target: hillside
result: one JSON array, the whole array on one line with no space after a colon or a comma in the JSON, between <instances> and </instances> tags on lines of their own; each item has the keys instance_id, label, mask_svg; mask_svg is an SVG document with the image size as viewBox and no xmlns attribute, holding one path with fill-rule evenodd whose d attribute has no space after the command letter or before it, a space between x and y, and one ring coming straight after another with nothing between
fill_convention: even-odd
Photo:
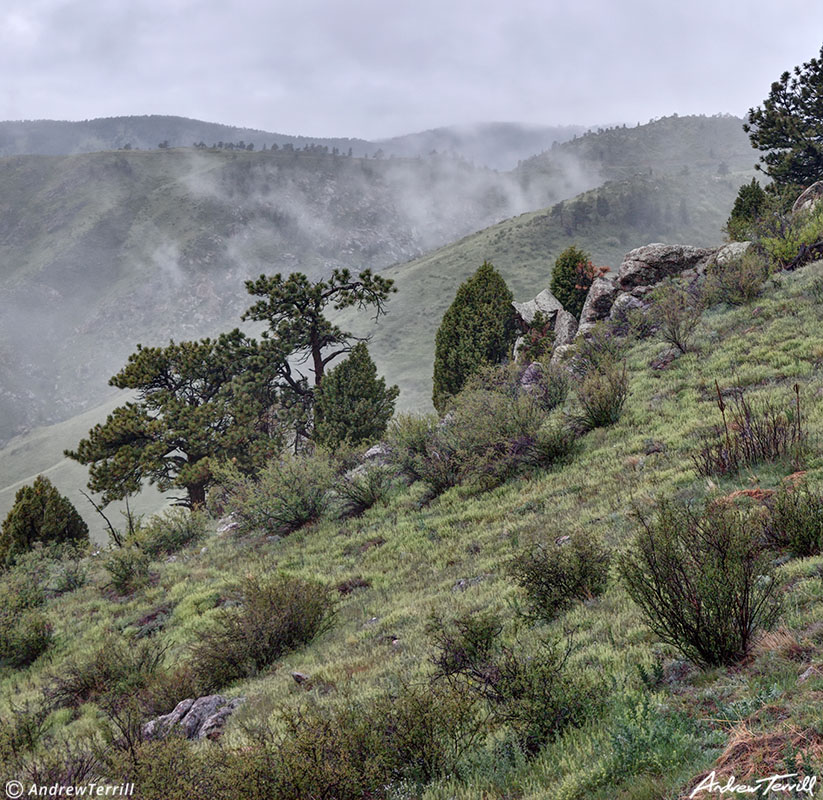
<instances>
[{"instance_id":1,"label":"hillside","mask_svg":"<svg viewBox=\"0 0 823 800\"><path fill-rule=\"evenodd\" d=\"M450 158L365 160L315 152L258 152L195 151L191 149L100 153L65 157L21 156L0 161L0 441L32 425L56 422L104 399L107 381L137 344L209 335L237 325L245 306L243 279L266 273L302 271L313 277L329 274L333 267L379 268L398 263L560 194L551 184L542 184L542 199L527 199L512 179Z\"/></svg>"},{"instance_id":2,"label":"hillside","mask_svg":"<svg viewBox=\"0 0 823 800\"><path fill-rule=\"evenodd\" d=\"M628 249L654 241L692 243L701 246L717 246L725 240L721 229L742 180L741 175L719 177L696 174L655 177L640 175L624 180L606 182L602 187L550 208L525 214L502 222L406 264L391 267L383 273L395 280L399 291L373 333L371 352L388 381L401 386L400 407L408 409L430 408L434 338L440 320L453 299L458 287L485 259L495 264L519 302L529 299L548 286L554 259L572 243L590 252L595 264L617 268ZM350 316L345 319L355 326L359 323ZM361 327L363 334L373 329Z\"/></svg>"},{"instance_id":3,"label":"hillside","mask_svg":"<svg viewBox=\"0 0 823 800\"><path fill-rule=\"evenodd\" d=\"M222 142L236 144L242 142L259 150L289 144L298 149L308 146L335 148L346 154L351 147L355 156L371 155L376 148L373 144L361 139L294 136L195 120L176 116L145 115L73 121L43 120L0 121L0 157L28 154L53 155L67 155L126 148L130 149L155 150L161 142L171 147L189 147L202 141L208 146Z\"/></svg>"},{"instance_id":4,"label":"hillside","mask_svg":"<svg viewBox=\"0 0 823 800\"><path fill-rule=\"evenodd\" d=\"M584 132L586 128L578 125L560 126L529 126L513 123L483 123L478 125L444 127L380 140L376 143L388 154L407 156L427 155L433 152L444 153L453 153L478 164L501 170L512 170L522 161L550 148L552 144L564 142Z\"/></svg>"},{"instance_id":5,"label":"hillside","mask_svg":"<svg viewBox=\"0 0 823 800\"><path fill-rule=\"evenodd\" d=\"M696 170L706 174L721 175L751 169L756 158L747 135L742 128L743 120L730 115L702 116L682 116L675 115L633 127L625 126L587 132L571 141L557 144L549 150L524 161L518 169L524 184L548 174L568 160L589 165L598 170L602 180L627 178L639 172L670 173Z\"/></svg>"},{"instance_id":6,"label":"hillside","mask_svg":"<svg viewBox=\"0 0 823 800\"><path fill-rule=\"evenodd\" d=\"M797 771L815 776L823 767L823 736L820 732L823 556L781 557L768 566L782 610L774 632L758 637L748 658L734 665L699 668L648 628L613 565L604 592L570 604L551 621L527 622L516 615L528 599L509 571L512 558L534 546L556 548L555 539L582 531L619 554L638 529L634 515L665 495L700 502L706 495L763 498L802 465L807 483L819 495L823 473L819 444L823 423L820 329L823 261L791 274L776 274L751 306L712 305L703 315L695 333L695 349L659 369L651 366L666 346L657 338L631 339L624 345L631 391L617 423L581 435L569 460L484 491L476 486L455 487L428 501L422 485L398 486L359 518L324 518L286 536L222 528L175 552L151 558L144 578L120 593L111 586L106 554L85 559L82 585L49 593L39 609L55 632L48 654L23 669L0 668L3 688L19 710L14 723L33 732L21 747L40 769L65 770L69 755L87 753L94 735L107 742L96 768L115 780L135 780L140 798L214 796L222 800L309 797L300 786L324 786L335 798L371 796L429 800L517 797L523 800L596 800L684 798L711 769L744 782ZM330 628L246 676L220 685L224 696L246 698L227 722L221 742L138 742L113 735L132 707L124 699L150 687L155 707L168 710L187 694L185 663L230 669L230 652L218 650L212 661L191 646L226 617L243 613L233 586L240 576L278 573L331 586L338 607ZM479 701L483 726L471 734L460 695L449 694L449 681L433 678L454 619L469 614L491 625L493 639L504 642L508 668L532 681L552 640L570 648L561 668L585 689L581 708L533 751L523 750L522 717L503 717L506 709L543 716L556 695L540 695L539 712L517 703L545 684L522 683L514 699ZM795 407L795 382L810 448L801 465L792 457L758 464L728 476L698 477L692 459L708 426L721 423L714 381L732 398L743 392L753 402L768 399L781 411ZM35 559L17 576L48 575L56 566ZM71 751L59 743L63 733L71 739ZM47 699L53 710L36 717ZM485 673L493 689L501 678Z\"/></svg>"}]
</instances>

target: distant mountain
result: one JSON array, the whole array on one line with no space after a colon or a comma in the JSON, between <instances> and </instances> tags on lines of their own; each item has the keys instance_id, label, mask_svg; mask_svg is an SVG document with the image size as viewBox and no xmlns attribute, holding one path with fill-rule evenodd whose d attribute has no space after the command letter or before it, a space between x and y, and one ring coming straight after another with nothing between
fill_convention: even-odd
<instances>
[{"instance_id":1,"label":"distant mountain","mask_svg":"<svg viewBox=\"0 0 823 800\"><path fill-rule=\"evenodd\" d=\"M433 153L453 153L481 165L500 170L512 170L521 161L548 149L555 143L562 143L584 132L587 128L578 125L562 126L532 126L514 123L484 123L475 125L443 127L375 142L387 153L402 156L415 156Z\"/></svg>"},{"instance_id":2,"label":"distant mountain","mask_svg":"<svg viewBox=\"0 0 823 800\"><path fill-rule=\"evenodd\" d=\"M209 146L224 143L251 145L257 150L290 144L297 149L314 146L337 150L347 155L350 147L354 156L371 155L377 147L372 143L361 139L311 137L274 133L173 116L148 115L103 118L81 121L36 120L32 121L0 121L0 156L31 154L62 155L121 149L156 149L162 144L171 147L189 147L201 143Z\"/></svg>"},{"instance_id":3,"label":"distant mountain","mask_svg":"<svg viewBox=\"0 0 823 800\"><path fill-rule=\"evenodd\" d=\"M756 160L756 154L742 126L744 120L730 115L704 116L700 115L684 116L673 115L636 127L619 126L603 130L587 132L570 141L554 145L549 150L525 160L517 170L525 185L555 172L559 166L570 162L583 164L598 171L602 180L618 179L645 172L668 173L696 171L720 175L751 169Z\"/></svg>"}]
</instances>

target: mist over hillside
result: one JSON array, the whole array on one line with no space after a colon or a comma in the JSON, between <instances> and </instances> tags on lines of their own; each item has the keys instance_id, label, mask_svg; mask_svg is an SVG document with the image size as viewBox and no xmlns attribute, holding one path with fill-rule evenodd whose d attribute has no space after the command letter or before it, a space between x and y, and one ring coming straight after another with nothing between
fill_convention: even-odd
<instances>
[{"instance_id":1,"label":"mist over hillside","mask_svg":"<svg viewBox=\"0 0 823 800\"><path fill-rule=\"evenodd\" d=\"M248 302L243 280L265 273L302 271L315 280L337 267L378 269L408 260L494 222L574 194L595 177L581 178L581 170L558 168L524 192L515 176L477 168L452 157L417 159L358 159L316 149L256 152L188 149L106 152L65 157L21 156L0 160L0 291L0 441L35 424L59 421L103 399L108 378L120 368L137 343L154 344L209 335L236 326Z\"/></svg>"},{"instance_id":2,"label":"mist over hillside","mask_svg":"<svg viewBox=\"0 0 823 800\"><path fill-rule=\"evenodd\" d=\"M319 146L261 151L175 148L105 152L67 156L17 156L0 160L0 442L35 425L52 424L94 406L111 394L106 380L120 369L138 342L149 345L210 335L236 326L249 302L243 280L265 273L302 271L315 280L337 267L382 269L407 262L503 220L538 209L553 208L538 238L485 230L467 249L458 241L448 262L424 257L428 276L418 285L407 282L392 303L389 327L411 325L401 336L426 343L461 279L487 258L499 262L518 293L545 286L553 259L565 243L579 241L613 263L628 249L656 238L716 244L737 187L754 159L739 120L725 117L674 117L636 128L617 128L567 141L505 173L474 167L465 160L444 155L421 158L355 158ZM390 378L415 389L400 401L405 407L427 403L426 374L403 378L391 350L399 341L394 335L375 347ZM677 178L677 189L649 188L637 180L668 175ZM557 205L610 179L614 185L565 205ZM434 297L420 304L431 281L439 285ZM432 354L420 351L417 365L427 365ZM416 275L416 268L397 267L398 275ZM424 315L412 325L409 307Z\"/></svg>"},{"instance_id":3,"label":"mist over hillside","mask_svg":"<svg viewBox=\"0 0 823 800\"><path fill-rule=\"evenodd\" d=\"M552 144L565 142L584 132L586 128L580 125L554 126L531 126L514 123L482 123L484 124L443 127L383 140L377 142L386 152L402 156L426 155L433 152L457 154L475 163L506 171L515 168L519 162L551 148Z\"/></svg>"}]
</instances>

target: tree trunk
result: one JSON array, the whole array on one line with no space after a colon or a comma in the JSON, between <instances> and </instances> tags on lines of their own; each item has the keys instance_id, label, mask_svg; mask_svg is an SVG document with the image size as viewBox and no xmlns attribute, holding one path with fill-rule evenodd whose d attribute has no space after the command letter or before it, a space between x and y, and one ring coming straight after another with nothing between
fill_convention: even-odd
<instances>
[{"instance_id":1,"label":"tree trunk","mask_svg":"<svg viewBox=\"0 0 823 800\"><path fill-rule=\"evenodd\" d=\"M201 482L187 487L189 502L189 506L192 510L204 507L206 500L206 487L204 482Z\"/></svg>"}]
</instances>

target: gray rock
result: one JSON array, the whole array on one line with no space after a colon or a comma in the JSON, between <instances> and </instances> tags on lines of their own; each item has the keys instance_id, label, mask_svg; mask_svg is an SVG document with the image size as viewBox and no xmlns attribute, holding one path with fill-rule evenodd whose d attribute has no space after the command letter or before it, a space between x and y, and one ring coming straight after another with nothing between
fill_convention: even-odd
<instances>
[{"instance_id":1,"label":"gray rock","mask_svg":"<svg viewBox=\"0 0 823 800\"><path fill-rule=\"evenodd\" d=\"M817 181L810 186L799 195L792 207L792 214L810 211L818 204L823 196L823 181Z\"/></svg>"},{"instance_id":2,"label":"gray rock","mask_svg":"<svg viewBox=\"0 0 823 800\"><path fill-rule=\"evenodd\" d=\"M555 348L552 353L551 362L553 364L562 364L573 351L574 353L575 347L572 343L565 345L560 345Z\"/></svg>"},{"instance_id":3,"label":"gray rock","mask_svg":"<svg viewBox=\"0 0 823 800\"><path fill-rule=\"evenodd\" d=\"M186 739L214 739L220 736L226 721L236 708L245 701L244 696L230 699L220 695L212 695L194 699L186 699L177 704L174 710L168 714L152 719L143 726L143 737L149 739L163 739L179 726Z\"/></svg>"},{"instance_id":4,"label":"gray rock","mask_svg":"<svg viewBox=\"0 0 823 800\"><path fill-rule=\"evenodd\" d=\"M543 371L539 363L535 362L531 362L526 368L520 377L519 382L524 391L529 392L535 384L539 383L543 375Z\"/></svg>"},{"instance_id":5,"label":"gray rock","mask_svg":"<svg viewBox=\"0 0 823 800\"><path fill-rule=\"evenodd\" d=\"M709 259L709 263L722 267L726 266L739 260L752 245L750 241L732 242L722 247Z\"/></svg>"},{"instance_id":6,"label":"gray rock","mask_svg":"<svg viewBox=\"0 0 823 800\"><path fill-rule=\"evenodd\" d=\"M554 340L553 349L566 345L572 344L577 333L578 327L578 322L574 315L561 308L557 313L554 325L554 332L555 336Z\"/></svg>"},{"instance_id":7,"label":"gray rock","mask_svg":"<svg viewBox=\"0 0 823 800\"><path fill-rule=\"evenodd\" d=\"M816 666L812 665L807 668L798 678L798 683L803 683L815 675L819 674L818 670Z\"/></svg>"},{"instance_id":8,"label":"gray rock","mask_svg":"<svg viewBox=\"0 0 823 800\"><path fill-rule=\"evenodd\" d=\"M513 357L516 361L526 341L526 336L519 336L515 341L513 349Z\"/></svg>"},{"instance_id":9,"label":"gray rock","mask_svg":"<svg viewBox=\"0 0 823 800\"><path fill-rule=\"evenodd\" d=\"M625 292L619 292L615 299L609 314L610 319L622 319L629 311L644 308L644 304L640 299L629 293Z\"/></svg>"},{"instance_id":10,"label":"gray rock","mask_svg":"<svg viewBox=\"0 0 823 800\"><path fill-rule=\"evenodd\" d=\"M386 463L390 456L390 451L388 446L381 442L370 447L363 455L364 460L376 462L381 464Z\"/></svg>"},{"instance_id":11,"label":"gray rock","mask_svg":"<svg viewBox=\"0 0 823 800\"><path fill-rule=\"evenodd\" d=\"M531 300L523 303L512 302L512 304L521 321L521 327L528 328L532 323L537 313L541 312L547 320L551 321L553 316L559 311L563 310L563 306L547 288Z\"/></svg>"},{"instance_id":12,"label":"gray rock","mask_svg":"<svg viewBox=\"0 0 823 800\"><path fill-rule=\"evenodd\" d=\"M653 243L633 250L626 254L618 272L617 281L621 290L628 291L640 286L651 286L670 276L676 275L711 257L716 250L682 245L672 245L661 243Z\"/></svg>"},{"instance_id":13,"label":"gray rock","mask_svg":"<svg viewBox=\"0 0 823 800\"><path fill-rule=\"evenodd\" d=\"M577 334L578 336L587 332L599 321L608 317L617 294L618 288L614 280L610 278L602 277L594 280L589 289L581 314Z\"/></svg>"}]
</instances>

